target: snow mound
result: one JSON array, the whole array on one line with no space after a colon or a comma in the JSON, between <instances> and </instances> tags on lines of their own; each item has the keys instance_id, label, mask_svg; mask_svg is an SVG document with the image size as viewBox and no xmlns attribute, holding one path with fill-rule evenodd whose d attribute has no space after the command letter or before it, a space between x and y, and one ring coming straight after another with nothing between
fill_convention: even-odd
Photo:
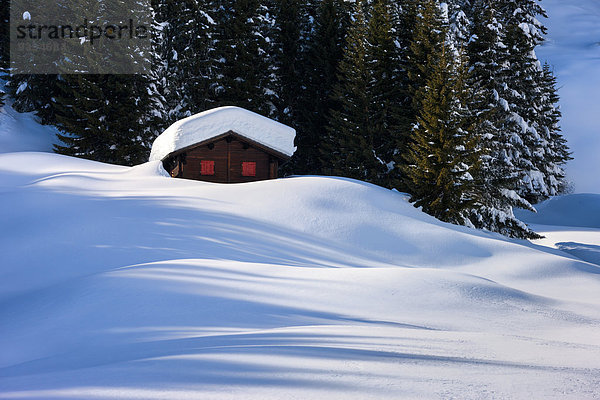
<instances>
[{"instance_id":1,"label":"snow mound","mask_svg":"<svg viewBox=\"0 0 600 400\"><path fill-rule=\"evenodd\" d=\"M226 106L213 109L188 117L173 124L157 137L153 144L149 161L161 161L170 153L227 132L231 130L249 139L291 157L295 150L294 142L295 129L245 109L233 106Z\"/></svg>"},{"instance_id":2,"label":"snow mound","mask_svg":"<svg viewBox=\"0 0 600 400\"><path fill-rule=\"evenodd\" d=\"M0 244L0 398L59 399L283 399L514 398L579 399L600 397L598 360L600 356L600 268L553 249L439 222L410 205L405 195L355 180L325 177L301 177L237 184L217 184L165 177L159 160L130 168L41 153L0 154L0 224L4 232Z\"/></svg>"},{"instance_id":3,"label":"snow mound","mask_svg":"<svg viewBox=\"0 0 600 400\"><path fill-rule=\"evenodd\" d=\"M166 177L170 178L169 174L164 168L162 162L158 161L151 161L146 163L132 167L126 173L132 176L147 177L153 177L151 176L160 177Z\"/></svg>"},{"instance_id":4,"label":"snow mound","mask_svg":"<svg viewBox=\"0 0 600 400\"><path fill-rule=\"evenodd\" d=\"M555 197L536 205L537 213L533 213L525 210L514 210L518 218L529 224L559 226L590 228L600 229L600 194L574 194Z\"/></svg>"}]
</instances>

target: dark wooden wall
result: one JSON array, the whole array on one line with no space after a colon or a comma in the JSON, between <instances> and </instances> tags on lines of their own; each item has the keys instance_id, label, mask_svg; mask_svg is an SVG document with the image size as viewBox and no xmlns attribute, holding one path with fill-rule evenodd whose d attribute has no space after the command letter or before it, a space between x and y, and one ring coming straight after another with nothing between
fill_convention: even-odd
<instances>
[{"instance_id":1,"label":"dark wooden wall","mask_svg":"<svg viewBox=\"0 0 600 400\"><path fill-rule=\"evenodd\" d=\"M261 149L255 147L233 136L229 136L209 143L187 149L183 152L167 158L164 162L165 168L170 172L171 176L175 177L221 183L236 183L247 182L277 178L277 173L279 160ZM256 176L242 176L242 162L256 162ZM214 175L201 175L201 160L214 160Z\"/></svg>"}]
</instances>

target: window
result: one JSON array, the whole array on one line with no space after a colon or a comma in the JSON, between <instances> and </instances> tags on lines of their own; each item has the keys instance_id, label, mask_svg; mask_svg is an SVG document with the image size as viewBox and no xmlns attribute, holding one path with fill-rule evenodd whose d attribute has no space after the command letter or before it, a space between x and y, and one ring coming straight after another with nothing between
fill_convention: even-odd
<instances>
[{"instance_id":1,"label":"window","mask_svg":"<svg viewBox=\"0 0 600 400\"><path fill-rule=\"evenodd\" d=\"M201 160L201 175L213 175L215 174L214 169L214 161L210 160Z\"/></svg>"},{"instance_id":2,"label":"window","mask_svg":"<svg viewBox=\"0 0 600 400\"><path fill-rule=\"evenodd\" d=\"M242 162L242 175L245 176L256 176L256 162Z\"/></svg>"}]
</instances>

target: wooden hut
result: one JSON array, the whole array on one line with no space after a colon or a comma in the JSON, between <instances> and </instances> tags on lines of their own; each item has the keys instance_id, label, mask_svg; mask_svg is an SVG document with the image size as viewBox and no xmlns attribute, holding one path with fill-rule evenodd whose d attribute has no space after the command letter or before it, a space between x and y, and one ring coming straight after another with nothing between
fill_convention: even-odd
<instances>
[{"instance_id":1,"label":"wooden hut","mask_svg":"<svg viewBox=\"0 0 600 400\"><path fill-rule=\"evenodd\" d=\"M295 129L242 108L229 106L206 111L176 122L154 141L149 161L162 161L164 168L173 177L221 183L232 183L247 182L277 178L278 167L290 158L295 150L294 143Z\"/></svg>"}]
</instances>

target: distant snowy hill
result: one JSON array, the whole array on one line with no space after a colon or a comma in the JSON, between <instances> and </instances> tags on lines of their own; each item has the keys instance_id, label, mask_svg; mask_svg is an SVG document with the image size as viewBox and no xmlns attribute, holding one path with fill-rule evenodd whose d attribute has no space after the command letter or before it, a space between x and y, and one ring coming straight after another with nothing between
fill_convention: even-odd
<instances>
[{"instance_id":1,"label":"distant snowy hill","mask_svg":"<svg viewBox=\"0 0 600 400\"><path fill-rule=\"evenodd\" d=\"M537 206L538 214L522 210L517 210L517 216L533 227L535 231L543 234L545 238L535 242L548 246L555 247L580 259L600 265L600 194L577 194L552 198Z\"/></svg>"},{"instance_id":2,"label":"distant snowy hill","mask_svg":"<svg viewBox=\"0 0 600 400\"><path fill-rule=\"evenodd\" d=\"M600 266L562 251L442 223L413 208L402 194L352 180L321 177L304 177L231 185L223 185L167 178L158 162L126 168L44 153L0 154L0 224L4 232L0 246L0 399L59 399L448 399L526 398L539 399L589 399L600 398ZM593 211L595 201L579 203L578 216Z\"/></svg>"},{"instance_id":3,"label":"distant snowy hill","mask_svg":"<svg viewBox=\"0 0 600 400\"><path fill-rule=\"evenodd\" d=\"M575 227L600 229L600 194L575 194L570 195L555 197L543 202L536 206L537 213L521 210L517 211L518 216L528 223L537 225Z\"/></svg>"},{"instance_id":4,"label":"distant snowy hill","mask_svg":"<svg viewBox=\"0 0 600 400\"><path fill-rule=\"evenodd\" d=\"M574 154L574 160L567 165L567 172L575 184L575 191L579 193L587 192L600 193L600 159L598 155L600 148L600 0L543 0L542 4L548 12L550 18L543 21L549 28L547 43L536 51L541 61L548 61L554 68L558 78L561 109L563 113L562 126L565 135Z\"/></svg>"}]
</instances>

